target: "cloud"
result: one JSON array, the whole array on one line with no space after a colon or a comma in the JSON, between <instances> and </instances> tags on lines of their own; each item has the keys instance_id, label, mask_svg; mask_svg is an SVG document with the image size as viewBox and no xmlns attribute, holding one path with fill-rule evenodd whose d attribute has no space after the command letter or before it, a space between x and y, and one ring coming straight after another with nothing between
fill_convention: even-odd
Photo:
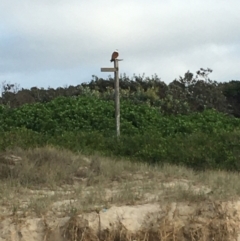
<instances>
[{"instance_id":1,"label":"cloud","mask_svg":"<svg viewBox=\"0 0 240 241\"><path fill-rule=\"evenodd\" d=\"M145 72L147 76L157 73L162 80L169 82L183 74L188 70L195 72L201 67L209 67L213 69L213 76L220 81L239 78L240 47L239 43L240 35L239 23L240 19L239 11L240 3L236 0L225 1L221 0L213 0L205 2L198 0L193 1L185 0L151 0L147 1L139 0L118 1L114 0L94 0L88 1L78 0L40 0L2 0L0 4L0 80L7 77L7 81L20 82L22 86L34 83L45 85L49 83L50 78L57 79L56 84L62 85L66 80L65 76L69 74L68 82L75 82L79 75L89 76L89 81L92 74L99 76L106 76L100 72L100 68L110 66L110 56L113 50L119 48L120 56L125 61L121 62L121 71L131 75Z\"/></svg>"}]
</instances>

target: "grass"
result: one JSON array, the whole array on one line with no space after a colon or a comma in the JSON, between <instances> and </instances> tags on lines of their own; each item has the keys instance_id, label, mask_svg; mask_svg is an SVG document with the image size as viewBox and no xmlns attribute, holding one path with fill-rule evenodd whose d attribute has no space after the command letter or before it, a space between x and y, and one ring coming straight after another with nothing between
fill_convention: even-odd
<instances>
[{"instance_id":1,"label":"grass","mask_svg":"<svg viewBox=\"0 0 240 241\"><path fill-rule=\"evenodd\" d=\"M171 201L190 202L199 202L205 200L220 200L237 199L240 193L239 174L231 172L219 171L212 171L198 172L184 167L165 164L160 166L120 159L112 159L95 155L87 157L67 150L59 149L49 146L46 147L24 150L18 148L6 151L2 156L10 155L21 157L21 163L14 168L10 169L1 169L0 180L1 206L10 212L22 214L26 213L39 216L43 215L57 215L63 216L68 214L94 210L99 210L115 205L130 205L155 202L167 202Z\"/></svg>"},{"instance_id":2,"label":"grass","mask_svg":"<svg viewBox=\"0 0 240 241\"><path fill-rule=\"evenodd\" d=\"M135 240L157 241L184 240L199 240L206 241L211 239L224 241L231 240L236 233L234 221L229 223L227 210L215 204L221 201L238 199L240 186L238 182L239 174L231 172L219 171L195 171L186 167L167 164L161 165L150 165L145 163L118 158L109 158L98 155L87 156L71 151L50 146L23 150L19 148L10 149L0 154L0 166L5 167L0 169L0 203L1 219L10 216L15 223L19 223L26 219L37 217L41 219L45 225L44 234L44 240L60 240L63 236L69 240L79 240L83 241L100 240L130 241ZM119 223L114 223L111 230L101 229L100 211L104 212L112 206L147 204L159 205L159 212L144 216L144 222L141 230L134 233L129 232L119 216ZM99 216L99 234L90 228L88 223L81 214L91 212ZM71 218L58 230L51 222L67 217ZM21 161L15 167L6 165L6 155ZM183 218L182 216L189 206L194 212ZM205 224L203 220L204 215L211 218ZM199 221L203 225L199 228ZM235 220L235 216L231 217Z\"/></svg>"}]
</instances>

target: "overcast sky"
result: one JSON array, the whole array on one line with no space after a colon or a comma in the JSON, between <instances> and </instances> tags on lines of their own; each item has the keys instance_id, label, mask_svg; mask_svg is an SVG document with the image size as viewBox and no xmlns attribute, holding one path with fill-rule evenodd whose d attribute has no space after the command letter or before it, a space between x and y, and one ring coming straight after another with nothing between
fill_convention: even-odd
<instances>
[{"instance_id":1,"label":"overcast sky","mask_svg":"<svg viewBox=\"0 0 240 241\"><path fill-rule=\"evenodd\" d=\"M144 74L150 76L156 73L164 82L168 83L188 71L195 72L201 68L211 68L214 72L210 75L211 79L219 81L240 80L240 0L234 0L117 0L0 0L0 83L4 81L20 84L22 88L29 88L34 86L47 88L78 84L90 81L93 75L106 78L110 73L100 73L100 67L113 67L110 58L113 51L118 48L120 56L124 61L120 63L120 73L125 73L131 77L135 74Z\"/></svg>"}]
</instances>

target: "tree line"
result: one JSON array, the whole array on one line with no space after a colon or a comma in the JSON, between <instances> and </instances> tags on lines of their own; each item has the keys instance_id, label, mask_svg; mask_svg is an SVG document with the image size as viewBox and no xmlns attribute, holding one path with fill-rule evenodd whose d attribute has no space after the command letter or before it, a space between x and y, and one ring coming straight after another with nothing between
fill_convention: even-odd
<instances>
[{"instance_id":1,"label":"tree line","mask_svg":"<svg viewBox=\"0 0 240 241\"><path fill-rule=\"evenodd\" d=\"M212 80L208 77L212 72L210 68L205 69L201 68L195 74L188 71L183 75L168 84L164 82L156 75L149 77L145 77L145 75L135 75L130 78L124 74L120 76L120 87L121 99L129 99L136 103L146 102L151 106L158 107L161 112L168 115L187 114L193 112L201 112L207 109L212 109L240 118L240 81L234 80L222 83ZM59 87L55 89L49 87L48 89L33 87L29 89L20 88L19 84L2 83L2 95L0 98L0 104L13 108L19 107L25 104L31 104L39 102L44 103L48 102L60 96L69 97L74 97L84 95L94 95L104 99L114 100L114 79L110 77L105 79L92 75L92 80L88 83L84 83L74 86Z\"/></svg>"}]
</instances>

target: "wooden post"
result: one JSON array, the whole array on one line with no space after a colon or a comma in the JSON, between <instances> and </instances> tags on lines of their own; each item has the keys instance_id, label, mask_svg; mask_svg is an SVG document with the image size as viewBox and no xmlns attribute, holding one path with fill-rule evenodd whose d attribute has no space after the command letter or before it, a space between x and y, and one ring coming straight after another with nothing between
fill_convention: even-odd
<instances>
[{"instance_id":1,"label":"wooden post","mask_svg":"<svg viewBox=\"0 0 240 241\"><path fill-rule=\"evenodd\" d=\"M117 137L120 137L120 99L119 82L119 67L118 62L124 60L122 59L115 59L114 64L114 68L101 68L101 72L114 72L114 78L115 98L115 117L116 129L116 133Z\"/></svg>"},{"instance_id":2,"label":"wooden post","mask_svg":"<svg viewBox=\"0 0 240 241\"><path fill-rule=\"evenodd\" d=\"M114 81L115 95L115 116L116 128L116 133L118 138L120 135L120 99L119 82L119 76L118 61L116 58L114 62L114 68L117 70L114 72L114 76L115 82Z\"/></svg>"}]
</instances>

